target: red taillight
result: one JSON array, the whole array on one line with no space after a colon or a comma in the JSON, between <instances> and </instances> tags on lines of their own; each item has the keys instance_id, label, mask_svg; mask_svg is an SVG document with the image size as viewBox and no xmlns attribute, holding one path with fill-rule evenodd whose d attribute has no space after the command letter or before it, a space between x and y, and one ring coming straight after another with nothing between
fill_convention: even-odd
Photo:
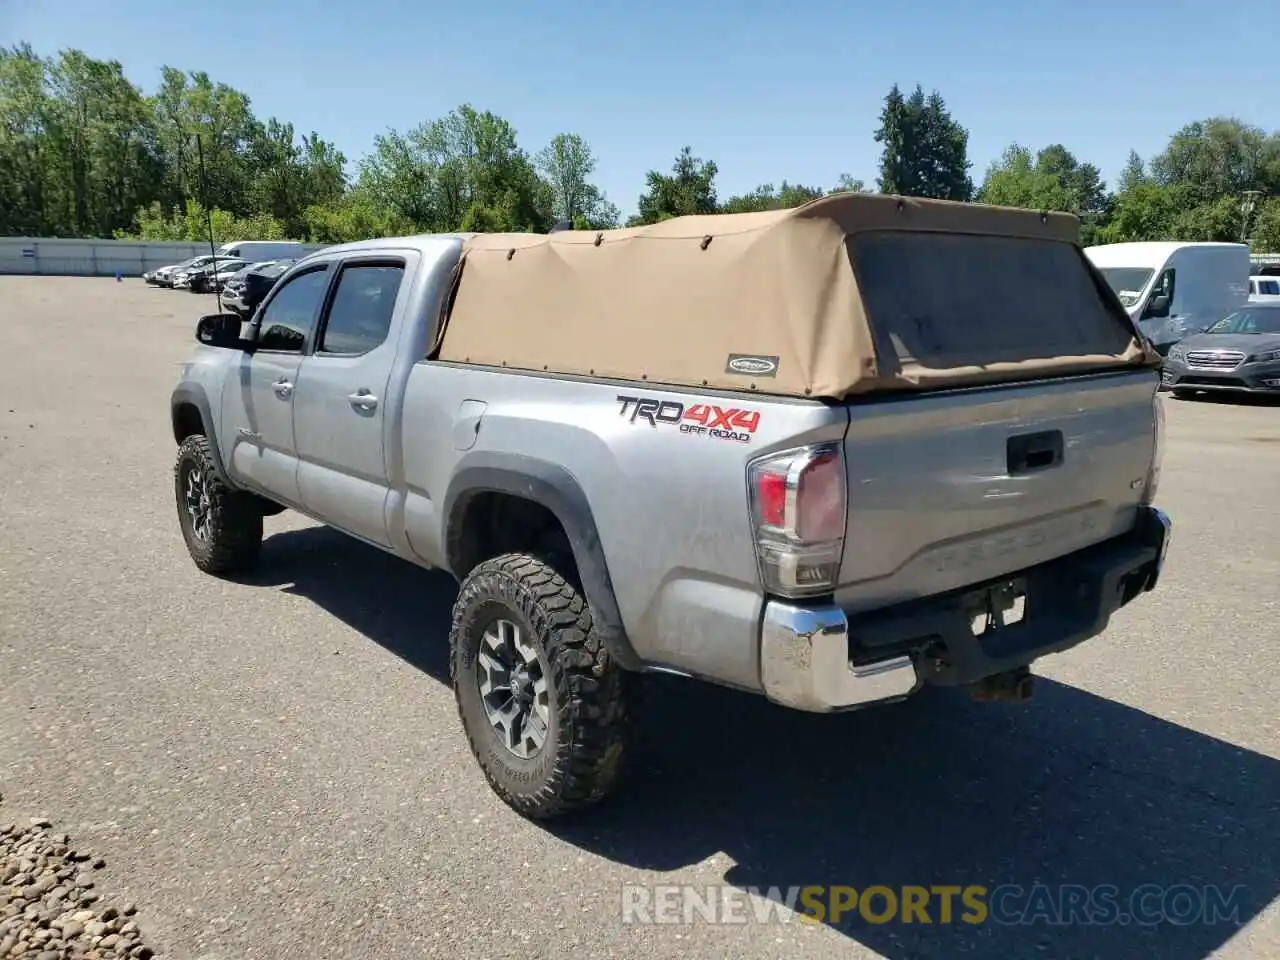
<instances>
[{"instance_id":1,"label":"red taillight","mask_svg":"<svg viewBox=\"0 0 1280 960\"><path fill-rule=\"evenodd\" d=\"M785 523L787 483L786 473L768 472L761 471L757 476L757 499L759 506L760 522L767 526L782 528Z\"/></svg>"},{"instance_id":2,"label":"red taillight","mask_svg":"<svg viewBox=\"0 0 1280 960\"><path fill-rule=\"evenodd\" d=\"M757 550L763 583L769 591L790 597L812 596L833 590L843 549L846 508L846 479L842 452L837 444L820 444L761 458L749 464L748 472Z\"/></svg>"}]
</instances>

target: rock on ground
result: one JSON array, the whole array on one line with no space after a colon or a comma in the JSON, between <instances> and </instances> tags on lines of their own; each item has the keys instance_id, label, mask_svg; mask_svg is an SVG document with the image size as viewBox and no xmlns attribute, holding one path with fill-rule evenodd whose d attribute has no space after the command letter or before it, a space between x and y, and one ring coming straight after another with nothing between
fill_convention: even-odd
<instances>
[{"instance_id":1,"label":"rock on ground","mask_svg":"<svg viewBox=\"0 0 1280 960\"><path fill-rule=\"evenodd\" d=\"M8 823L0 819L0 960L71 960L158 960L159 955L144 943L134 917L136 906L112 904L96 886L106 861L74 846L67 835L54 833L49 819L33 818L24 822Z\"/></svg>"}]
</instances>

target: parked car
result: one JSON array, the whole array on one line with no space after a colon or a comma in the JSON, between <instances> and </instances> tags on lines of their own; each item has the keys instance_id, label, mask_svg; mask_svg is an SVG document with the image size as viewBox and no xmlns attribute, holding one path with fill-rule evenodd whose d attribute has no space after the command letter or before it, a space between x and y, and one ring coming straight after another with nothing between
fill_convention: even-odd
<instances>
[{"instance_id":1,"label":"parked car","mask_svg":"<svg viewBox=\"0 0 1280 960\"><path fill-rule=\"evenodd\" d=\"M154 271L142 274L144 279L149 284L165 287L171 287L176 274L193 269L197 269L209 263L214 259L214 255L201 255L189 259L180 263L161 267Z\"/></svg>"},{"instance_id":2,"label":"parked car","mask_svg":"<svg viewBox=\"0 0 1280 960\"><path fill-rule=\"evenodd\" d=\"M1166 356L1162 371L1163 384L1177 397L1185 398L1202 391L1280 395L1280 297L1253 300L1208 328L1173 345Z\"/></svg>"},{"instance_id":3,"label":"parked car","mask_svg":"<svg viewBox=\"0 0 1280 960\"><path fill-rule=\"evenodd\" d=\"M753 692L785 707L822 714L903 700L928 685L966 688L981 700L1025 700L1032 693L1031 663L1099 635L1117 612L1158 585L1172 522L1155 504L1164 438L1157 356L1081 252L1078 219L1070 215L846 192L771 213L681 217L637 230L385 238L329 247L284 272L248 324L227 313L203 317L171 398L176 519L195 567L213 576L244 574L260 559L264 517L291 507L409 562L450 572L460 582L449 639L450 677L462 728L491 789L522 816L544 818L587 807L615 789L628 751L636 671L675 673Z\"/></svg>"},{"instance_id":4,"label":"parked car","mask_svg":"<svg viewBox=\"0 0 1280 960\"><path fill-rule=\"evenodd\" d=\"M172 277L172 286L176 289L188 289L195 278L213 274L227 265L239 267L246 265L247 261L226 257L219 256L215 258L211 257L206 263L196 266L185 268L174 273ZM204 283L201 279L198 283Z\"/></svg>"},{"instance_id":5,"label":"parked car","mask_svg":"<svg viewBox=\"0 0 1280 960\"><path fill-rule=\"evenodd\" d=\"M242 260L225 260L219 259L190 274L187 285L190 291L194 293L215 293L220 291L224 283L232 276L241 270L249 266L249 262Z\"/></svg>"},{"instance_id":6,"label":"parked car","mask_svg":"<svg viewBox=\"0 0 1280 960\"><path fill-rule=\"evenodd\" d=\"M296 260L289 259L270 261L254 265L240 272L228 281L222 292L220 301L224 308L245 317L250 316L270 291L278 279Z\"/></svg>"},{"instance_id":7,"label":"parked car","mask_svg":"<svg viewBox=\"0 0 1280 960\"><path fill-rule=\"evenodd\" d=\"M228 309L227 301L234 299L244 285L244 279L251 271L264 269L275 261L269 260L263 260L249 263L236 271L223 282L219 290L219 302L224 309Z\"/></svg>"}]
</instances>

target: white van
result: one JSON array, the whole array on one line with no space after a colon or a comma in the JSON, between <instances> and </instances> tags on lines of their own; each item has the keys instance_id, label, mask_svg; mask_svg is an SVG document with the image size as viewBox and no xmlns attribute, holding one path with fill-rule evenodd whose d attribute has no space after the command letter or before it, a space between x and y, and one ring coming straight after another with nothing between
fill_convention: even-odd
<instances>
[{"instance_id":1,"label":"white van","mask_svg":"<svg viewBox=\"0 0 1280 960\"><path fill-rule=\"evenodd\" d=\"M237 241L224 244L216 251L219 257L228 257L254 261L260 261L282 259L297 259L322 248L326 245L289 241Z\"/></svg>"},{"instance_id":2,"label":"white van","mask_svg":"<svg viewBox=\"0 0 1280 960\"><path fill-rule=\"evenodd\" d=\"M1201 331L1249 301L1251 265L1247 244L1203 242L1130 242L1087 247L1085 253L1115 291L1132 318L1162 354L1179 339Z\"/></svg>"}]
</instances>

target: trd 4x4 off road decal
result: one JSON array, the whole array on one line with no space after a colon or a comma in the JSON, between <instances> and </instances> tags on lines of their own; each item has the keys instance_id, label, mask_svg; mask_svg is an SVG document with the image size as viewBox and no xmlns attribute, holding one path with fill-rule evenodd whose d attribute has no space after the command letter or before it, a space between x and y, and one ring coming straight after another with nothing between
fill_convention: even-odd
<instances>
[{"instance_id":1,"label":"trd 4x4 off road decal","mask_svg":"<svg viewBox=\"0 0 1280 960\"><path fill-rule=\"evenodd\" d=\"M687 405L680 401L633 397L620 395L615 398L620 405L619 415L629 417L629 422L643 421L656 428L661 424L676 425L682 433L746 443L750 442L760 423L759 411L705 404Z\"/></svg>"}]
</instances>

